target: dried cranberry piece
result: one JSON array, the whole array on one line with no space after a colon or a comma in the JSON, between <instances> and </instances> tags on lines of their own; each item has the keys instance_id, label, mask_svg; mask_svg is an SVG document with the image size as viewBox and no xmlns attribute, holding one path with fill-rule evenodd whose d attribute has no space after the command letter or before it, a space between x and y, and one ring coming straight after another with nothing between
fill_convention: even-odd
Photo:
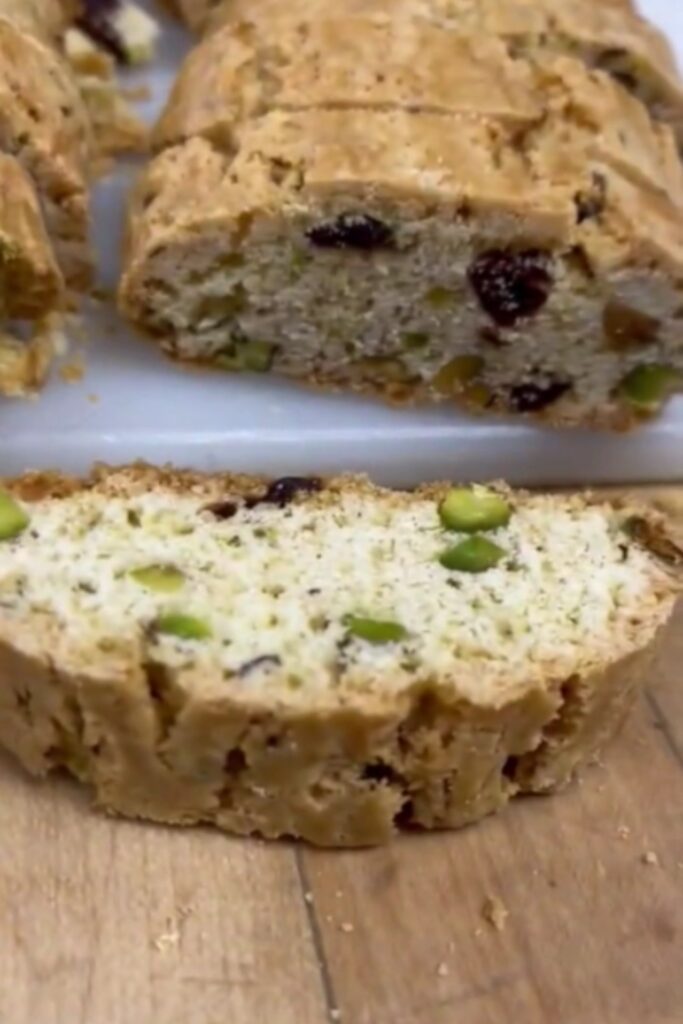
<instances>
[{"instance_id":1,"label":"dried cranberry piece","mask_svg":"<svg viewBox=\"0 0 683 1024\"><path fill-rule=\"evenodd\" d=\"M517 252L509 250L491 250L479 255L469 269L469 279L482 307L500 327L511 327L521 318L533 316L547 303L553 284L550 256L541 250L530 249Z\"/></svg>"},{"instance_id":2,"label":"dried cranberry piece","mask_svg":"<svg viewBox=\"0 0 683 1024\"><path fill-rule=\"evenodd\" d=\"M219 501L206 506L204 510L213 514L218 520L226 520L231 518L238 512L238 506L235 502L229 501Z\"/></svg>"},{"instance_id":3,"label":"dried cranberry piece","mask_svg":"<svg viewBox=\"0 0 683 1024\"><path fill-rule=\"evenodd\" d=\"M128 57L123 40L111 20L111 16L120 8L120 0L82 0L82 12L75 20L76 25L84 33L91 38L93 42L109 52L122 64L128 63Z\"/></svg>"},{"instance_id":4,"label":"dried cranberry piece","mask_svg":"<svg viewBox=\"0 0 683 1024\"><path fill-rule=\"evenodd\" d=\"M542 382L526 382L511 388L509 399L509 406L513 411L521 413L529 413L541 411L560 399L565 393L571 389L571 382L558 378L548 377Z\"/></svg>"},{"instance_id":5,"label":"dried cranberry piece","mask_svg":"<svg viewBox=\"0 0 683 1024\"><path fill-rule=\"evenodd\" d=\"M274 504L282 508L288 504L300 493L314 493L322 490L322 482L319 478L296 477L285 477L272 482L262 497L248 499L246 503L248 508L253 508L259 504Z\"/></svg>"},{"instance_id":6,"label":"dried cranberry piece","mask_svg":"<svg viewBox=\"0 0 683 1024\"><path fill-rule=\"evenodd\" d=\"M380 220L368 214L343 213L333 221L316 226L307 231L307 238L317 247L338 249L347 248L368 251L380 248L391 248L394 243L394 233L391 227Z\"/></svg>"}]
</instances>

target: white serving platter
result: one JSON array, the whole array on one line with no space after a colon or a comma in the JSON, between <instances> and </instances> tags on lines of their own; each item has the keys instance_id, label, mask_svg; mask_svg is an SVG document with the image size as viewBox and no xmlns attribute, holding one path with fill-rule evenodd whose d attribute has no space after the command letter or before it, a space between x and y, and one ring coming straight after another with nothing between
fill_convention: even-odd
<instances>
[{"instance_id":1,"label":"white serving platter","mask_svg":"<svg viewBox=\"0 0 683 1024\"><path fill-rule=\"evenodd\" d=\"M97 460L116 464L139 458L209 470L221 468L277 474L365 470L380 482L406 485L433 478L506 478L515 483L561 484L683 480L683 397L673 402L663 418L630 436L609 436L586 432L553 432L494 419L470 418L446 408L398 410L355 397L321 395L278 379L193 372L166 361L154 347L130 333L110 308L88 318L88 343L77 348L86 366L82 381L68 383L56 372L39 401L0 401L0 474L17 473L29 468L52 468L81 473ZM121 168L98 186L94 194L95 232L103 285L112 289L117 279L124 199L135 167ZM189 40L179 27L165 21L162 55L157 67L136 77L152 87L153 96L144 112L151 118L159 110ZM642 0L642 10L670 33L683 59L683 4L678 0Z\"/></svg>"}]
</instances>

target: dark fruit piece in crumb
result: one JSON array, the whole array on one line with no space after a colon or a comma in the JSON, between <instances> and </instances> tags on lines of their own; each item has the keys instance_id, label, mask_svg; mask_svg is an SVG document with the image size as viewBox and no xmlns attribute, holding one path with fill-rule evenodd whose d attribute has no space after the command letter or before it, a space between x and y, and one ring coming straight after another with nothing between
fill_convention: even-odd
<instances>
[{"instance_id":1,"label":"dark fruit piece in crumb","mask_svg":"<svg viewBox=\"0 0 683 1024\"><path fill-rule=\"evenodd\" d=\"M546 304L552 290L553 282L550 256L541 250L531 249L518 252L507 250L491 250L482 254L474 261L469 270L469 279L482 307L500 327L511 327L520 319L533 316Z\"/></svg>"},{"instance_id":2,"label":"dark fruit piece in crumb","mask_svg":"<svg viewBox=\"0 0 683 1024\"><path fill-rule=\"evenodd\" d=\"M222 501L213 503L205 507L204 511L211 512L218 520L226 520L231 518L238 512L238 507L236 503L231 501Z\"/></svg>"},{"instance_id":3,"label":"dark fruit piece in crumb","mask_svg":"<svg viewBox=\"0 0 683 1024\"><path fill-rule=\"evenodd\" d=\"M248 508L253 508L260 504L274 504L283 508L293 500L299 493L316 493L322 489L322 482L319 478L296 477L286 477L272 482L263 496L248 499L246 503Z\"/></svg>"},{"instance_id":4,"label":"dark fruit piece in crumb","mask_svg":"<svg viewBox=\"0 0 683 1024\"><path fill-rule=\"evenodd\" d=\"M403 783L403 777L390 765L382 761L376 761L365 765L362 770L361 777L364 781L370 781L378 783L399 784Z\"/></svg>"},{"instance_id":5,"label":"dark fruit piece in crumb","mask_svg":"<svg viewBox=\"0 0 683 1024\"><path fill-rule=\"evenodd\" d=\"M237 675L242 678L248 675L257 669L274 668L281 667L282 661L279 655L262 655L251 660L243 664L237 671Z\"/></svg>"},{"instance_id":6,"label":"dark fruit piece in crumb","mask_svg":"<svg viewBox=\"0 0 683 1024\"><path fill-rule=\"evenodd\" d=\"M606 207L607 197L607 180L604 174L593 172L591 185L586 189L577 193L575 197L575 201L577 212L577 223L581 224L588 220L594 219L600 216Z\"/></svg>"},{"instance_id":7,"label":"dark fruit piece in crumb","mask_svg":"<svg viewBox=\"0 0 683 1024\"><path fill-rule=\"evenodd\" d=\"M380 248L391 248L394 243L394 233L391 227L380 220L368 214L343 213L334 220L309 229L306 234L310 242L319 247L326 248L341 249L345 248L369 251Z\"/></svg>"},{"instance_id":8,"label":"dark fruit piece in crumb","mask_svg":"<svg viewBox=\"0 0 683 1024\"><path fill-rule=\"evenodd\" d=\"M511 388L508 405L511 410L521 413L531 413L541 411L553 404L571 389L571 383L557 378L547 378L541 382L526 382Z\"/></svg>"},{"instance_id":9,"label":"dark fruit piece in crumb","mask_svg":"<svg viewBox=\"0 0 683 1024\"><path fill-rule=\"evenodd\" d=\"M625 521L622 527L627 535L642 547L646 548L668 564L678 567L683 566L683 550L668 537L663 529L656 522L651 522L640 516L635 515Z\"/></svg>"},{"instance_id":10,"label":"dark fruit piece in crumb","mask_svg":"<svg viewBox=\"0 0 683 1024\"><path fill-rule=\"evenodd\" d=\"M75 18L75 23L82 32L92 39L94 43L110 53L119 62L123 64L128 63L128 57L124 43L119 33L111 20L112 15L116 13L120 6L119 0L85 0L81 5L82 13Z\"/></svg>"},{"instance_id":11,"label":"dark fruit piece in crumb","mask_svg":"<svg viewBox=\"0 0 683 1024\"><path fill-rule=\"evenodd\" d=\"M603 332L609 347L618 350L642 347L656 342L661 325L659 320L639 310L613 300L606 306L603 317Z\"/></svg>"}]
</instances>

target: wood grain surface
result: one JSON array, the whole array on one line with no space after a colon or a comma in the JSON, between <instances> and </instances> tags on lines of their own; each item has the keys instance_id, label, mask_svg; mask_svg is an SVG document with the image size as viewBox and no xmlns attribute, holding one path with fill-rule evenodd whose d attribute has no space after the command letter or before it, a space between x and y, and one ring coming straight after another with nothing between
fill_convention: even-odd
<instances>
[{"instance_id":1,"label":"wood grain surface","mask_svg":"<svg viewBox=\"0 0 683 1024\"><path fill-rule=\"evenodd\" d=\"M634 716L605 759L562 795L518 801L499 816L460 833L405 836L388 848L359 852L322 852L291 844L232 839L206 830L183 831L107 819L91 810L82 791L66 778L32 782L8 759L0 758L0 1024L360 1024L681 1024L683 1020L683 612ZM653 497L683 519L683 490L659 490Z\"/></svg>"}]
</instances>

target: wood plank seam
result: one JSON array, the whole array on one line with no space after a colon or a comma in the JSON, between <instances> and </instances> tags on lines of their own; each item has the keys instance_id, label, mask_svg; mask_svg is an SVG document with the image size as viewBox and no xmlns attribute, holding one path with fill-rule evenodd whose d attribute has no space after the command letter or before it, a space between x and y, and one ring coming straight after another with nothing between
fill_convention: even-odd
<instances>
[{"instance_id":1,"label":"wood plank seam","mask_svg":"<svg viewBox=\"0 0 683 1024\"><path fill-rule=\"evenodd\" d=\"M314 901L311 899L312 891L305 863L302 844L298 843L295 853L295 859L301 887L301 895L309 925L314 951L318 965L321 986L326 1006L328 1018L334 1020L338 1013L338 1005L330 966L327 959L322 932Z\"/></svg>"}]
</instances>

